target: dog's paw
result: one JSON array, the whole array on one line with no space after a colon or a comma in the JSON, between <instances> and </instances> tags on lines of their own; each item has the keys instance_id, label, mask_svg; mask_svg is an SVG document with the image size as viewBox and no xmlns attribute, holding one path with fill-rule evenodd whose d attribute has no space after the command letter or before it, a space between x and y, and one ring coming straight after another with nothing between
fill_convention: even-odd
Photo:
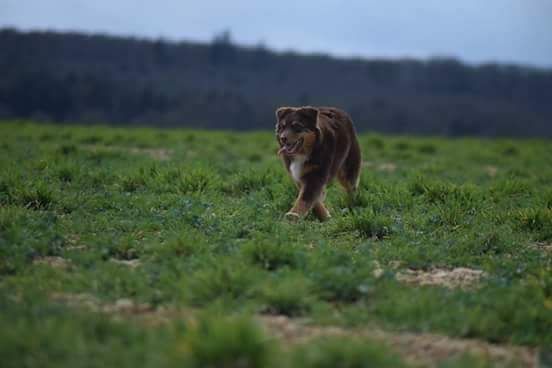
<instances>
[{"instance_id":1,"label":"dog's paw","mask_svg":"<svg viewBox=\"0 0 552 368\"><path fill-rule=\"evenodd\" d=\"M325 213L327 214L324 214L319 217L319 221L323 222L327 221L331 219L331 215L329 213Z\"/></svg>"},{"instance_id":2,"label":"dog's paw","mask_svg":"<svg viewBox=\"0 0 552 368\"><path fill-rule=\"evenodd\" d=\"M300 215L294 212L288 212L284 215L284 219L290 222L295 222L299 221L300 217Z\"/></svg>"}]
</instances>

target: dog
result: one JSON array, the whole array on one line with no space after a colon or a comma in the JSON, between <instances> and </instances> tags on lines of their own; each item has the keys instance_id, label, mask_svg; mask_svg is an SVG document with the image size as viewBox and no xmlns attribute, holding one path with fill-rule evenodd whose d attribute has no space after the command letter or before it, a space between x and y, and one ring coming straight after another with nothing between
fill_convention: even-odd
<instances>
[{"instance_id":1,"label":"dog","mask_svg":"<svg viewBox=\"0 0 552 368\"><path fill-rule=\"evenodd\" d=\"M326 186L336 177L347 193L352 194L358 189L361 166L361 152L353 122L347 113L337 108L329 107L320 107L304 106L302 107L281 107L276 110L276 137L280 147L278 153L283 162L285 167L298 189L298 196L292 208L285 214L285 218L292 221L296 221L306 216L312 208L314 214L321 222L330 219L330 214L324 204Z\"/></svg>"}]
</instances>

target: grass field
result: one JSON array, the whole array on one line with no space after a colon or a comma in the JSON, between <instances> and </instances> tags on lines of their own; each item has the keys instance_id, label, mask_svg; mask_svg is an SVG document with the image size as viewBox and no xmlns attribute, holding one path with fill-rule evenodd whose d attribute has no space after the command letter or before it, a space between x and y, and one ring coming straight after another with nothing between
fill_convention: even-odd
<instances>
[{"instance_id":1,"label":"grass field","mask_svg":"<svg viewBox=\"0 0 552 368\"><path fill-rule=\"evenodd\" d=\"M0 356L3 367L382 367L423 366L453 367L532 366L552 364L552 143L544 140L497 140L394 137L366 134L360 136L364 161L360 193L349 199L336 184L331 186L326 199L333 219L323 224L310 217L296 225L282 220L296 193L275 153L277 148L272 132L242 133L43 125L21 122L0 123Z\"/></svg>"}]
</instances>

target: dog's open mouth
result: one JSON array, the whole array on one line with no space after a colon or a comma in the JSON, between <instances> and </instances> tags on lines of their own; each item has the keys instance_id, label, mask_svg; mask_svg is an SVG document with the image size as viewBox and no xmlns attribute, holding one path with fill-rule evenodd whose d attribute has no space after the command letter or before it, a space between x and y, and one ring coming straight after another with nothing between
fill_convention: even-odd
<instances>
[{"instance_id":1,"label":"dog's open mouth","mask_svg":"<svg viewBox=\"0 0 552 368\"><path fill-rule=\"evenodd\" d=\"M303 138L300 138L293 143L284 144L280 149L277 154L281 154L284 153L290 155L296 154L303 144Z\"/></svg>"}]
</instances>

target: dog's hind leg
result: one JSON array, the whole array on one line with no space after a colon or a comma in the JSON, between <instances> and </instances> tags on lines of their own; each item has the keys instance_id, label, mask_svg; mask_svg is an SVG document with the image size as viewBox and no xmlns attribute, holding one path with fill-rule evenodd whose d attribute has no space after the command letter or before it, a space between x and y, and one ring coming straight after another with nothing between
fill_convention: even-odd
<instances>
[{"instance_id":1,"label":"dog's hind leg","mask_svg":"<svg viewBox=\"0 0 552 368\"><path fill-rule=\"evenodd\" d=\"M357 142L354 142L347 157L344 161L341 167L337 173L337 177L341 185L343 186L347 193L352 194L358 189L361 169L361 156L360 149Z\"/></svg>"}]
</instances>

